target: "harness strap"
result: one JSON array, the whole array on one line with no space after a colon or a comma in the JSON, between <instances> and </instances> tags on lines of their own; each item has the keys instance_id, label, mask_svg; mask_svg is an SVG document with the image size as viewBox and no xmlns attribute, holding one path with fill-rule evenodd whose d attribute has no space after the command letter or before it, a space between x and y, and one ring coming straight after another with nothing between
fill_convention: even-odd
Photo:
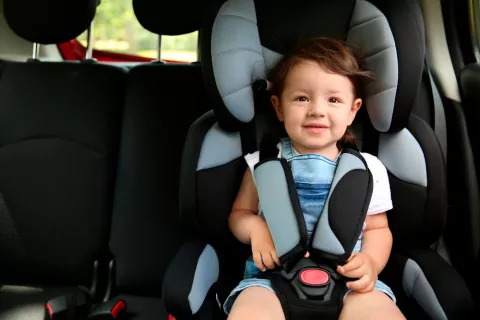
<instances>
[{"instance_id":1,"label":"harness strap","mask_svg":"<svg viewBox=\"0 0 480 320\"><path fill-rule=\"evenodd\" d=\"M254 177L261 206L279 257L282 264L287 271L301 259L307 250L311 251L313 261L321 262L328 261L333 265L342 264L349 257L361 233L373 190L373 179L365 161L359 152L351 149L345 149L340 157L330 191L315 231L310 250L308 246L308 239L305 222L290 168L286 160L278 157L278 150L272 142L266 141L259 153L261 161L254 167Z\"/></svg>"},{"instance_id":2,"label":"harness strap","mask_svg":"<svg viewBox=\"0 0 480 320\"><path fill-rule=\"evenodd\" d=\"M355 245L361 233L370 201L373 189L373 179L366 163L364 159L359 152L351 149L344 149L337 166L330 191L315 231L312 242L312 256L314 260L319 261L330 260L336 264L344 262L350 256Z\"/></svg>"},{"instance_id":3,"label":"harness strap","mask_svg":"<svg viewBox=\"0 0 480 320\"><path fill-rule=\"evenodd\" d=\"M304 218L294 183L292 173L286 160L282 158L268 158L255 165L254 176L261 206L281 263L285 269L289 269L301 259L307 250L307 232Z\"/></svg>"}]
</instances>

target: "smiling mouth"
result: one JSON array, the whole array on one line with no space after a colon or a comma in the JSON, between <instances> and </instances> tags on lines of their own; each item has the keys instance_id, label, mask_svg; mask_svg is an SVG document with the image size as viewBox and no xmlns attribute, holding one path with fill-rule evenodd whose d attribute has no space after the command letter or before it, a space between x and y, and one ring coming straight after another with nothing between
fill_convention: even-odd
<instances>
[{"instance_id":1,"label":"smiling mouth","mask_svg":"<svg viewBox=\"0 0 480 320\"><path fill-rule=\"evenodd\" d=\"M320 133L329 128L325 125L321 124L309 124L304 126L304 127L308 132L315 133Z\"/></svg>"},{"instance_id":2,"label":"smiling mouth","mask_svg":"<svg viewBox=\"0 0 480 320\"><path fill-rule=\"evenodd\" d=\"M319 124L308 124L310 125L306 125L303 127L310 128L320 128L324 129L329 128L325 125Z\"/></svg>"}]
</instances>

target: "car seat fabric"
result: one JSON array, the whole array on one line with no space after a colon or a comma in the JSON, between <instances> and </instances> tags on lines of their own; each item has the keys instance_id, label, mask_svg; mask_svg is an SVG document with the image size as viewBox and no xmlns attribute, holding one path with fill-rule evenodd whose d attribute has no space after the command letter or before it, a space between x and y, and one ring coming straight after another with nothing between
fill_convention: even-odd
<instances>
[{"instance_id":1,"label":"car seat fabric","mask_svg":"<svg viewBox=\"0 0 480 320\"><path fill-rule=\"evenodd\" d=\"M252 83L258 79L266 79L268 73L289 47L302 37L311 36L327 36L346 39L348 43L360 46L365 53L368 68L376 72L376 79L366 85L366 105L373 123L377 130L384 132L390 130L393 113L398 77L398 66L394 40L386 19L382 13L368 1L356 1L346 0L332 4L325 2L309 3L307 7L313 12L325 13L325 17L316 17L324 22L318 25L313 24L304 6L293 5L289 3L277 4L272 1L228 1L219 11L212 26L210 53L206 65L208 69L210 60L212 69L205 72L213 72L214 82L207 82L207 86L213 86L210 92L219 94L222 101L217 106L224 105L230 115L246 124L253 118L254 110ZM286 32L277 24L286 13L295 17L293 30ZM343 13L328 19L330 12ZM237 37L229 37L233 29L237 30ZM232 77L232 71L236 76Z\"/></svg>"},{"instance_id":2,"label":"car seat fabric","mask_svg":"<svg viewBox=\"0 0 480 320\"><path fill-rule=\"evenodd\" d=\"M106 253L122 110L125 72L119 68L88 63L45 62L32 60L28 62L6 63L0 81L1 146L0 151L0 184L2 220L0 224L0 272L0 319L44 319L46 300L63 293L71 292L76 285L91 286L94 275L94 262ZM69 16L70 9L75 12L68 23L60 28L53 14L61 14L56 10L50 10L49 5L57 2L43 1L41 7L27 5L23 0L21 8L15 6L20 2L7 0L3 4L7 21L18 35L31 41L52 44L80 34L93 18L92 8L96 8L97 1L77 1L61 16ZM49 19L47 23L38 28L39 19ZM25 22L30 15L37 18Z\"/></svg>"},{"instance_id":3,"label":"car seat fabric","mask_svg":"<svg viewBox=\"0 0 480 320\"><path fill-rule=\"evenodd\" d=\"M2 131L0 138L2 149L0 160L0 185L5 219L9 219L10 224L2 224L4 231L1 243L3 260L1 267L10 281L18 281L71 283L89 281L94 261L105 248L108 234L109 214L113 192L114 173L119 134L124 73L117 68L106 66L97 70L95 65L32 62L9 64L3 74L0 89L0 108Z\"/></svg>"},{"instance_id":4,"label":"car seat fabric","mask_svg":"<svg viewBox=\"0 0 480 320\"><path fill-rule=\"evenodd\" d=\"M248 152L249 127L255 116L254 99L251 87L255 79L264 79L281 54L301 36L328 36L357 42L364 47L367 55L367 64L377 74L378 83L385 92L377 95L379 86L370 85L366 94L374 95L364 103L371 121L355 127L365 132L373 124L373 134L360 134L363 138L362 145L373 151L385 165L389 173L394 209L388 212L389 223L394 237L394 247L390 262L380 277L390 284L400 299L399 305L409 318L420 318L425 315L435 319L459 319L472 311L471 298L465 283L453 269L428 247L438 239L445 225L446 205L446 174L440 146L431 127L423 120L412 114L422 76L425 52L423 21L418 3L412 0L398 1L365 0L333 2L305 1L280 4L272 1L232 0L220 6L212 18L207 20L202 45L203 68L207 89L214 100L214 114L205 115L193 124L186 142L182 166L181 195L181 214L195 226L203 237L216 251L220 268L215 288L221 302L241 278L244 260L249 253L249 247L238 244L228 229L228 216L246 167L242 155ZM458 295L453 299L444 291L444 287L433 274L438 271L456 280L451 289ZM173 299L167 303L167 309L181 312L182 306ZM428 259L439 268L434 271L425 265ZM366 121L360 117L355 121ZM391 42L378 41L387 39Z\"/></svg>"},{"instance_id":5,"label":"car seat fabric","mask_svg":"<svg viewBox=\"0 0 480 320\"><path fill-rule=\"evenodd\" d=\"M124 118L122 132L109 246L115 263L111 292L107 298L124 299L127 305L127 310L123 317L136 320L147 319L168 318L163 304L162 285L166 268L182 244L193 236L190 230L180 223L178 212L178 190L182 150L189 126L199 116L210 109L203 83L200 64L167 64L161 61L155 61L133 67L128 74L125 96ZM147 0L134 0L133 7L137 18L144 27L156 33L160 36L164 34L175 35L192 32L200 28L200 20L203 10L198 10L198 2L192 1L192 9L187 9L188 14L176 15L177 11L191 7L188 2L165 7L158 8L158 2ZM209 2L202 2L202 6L207 6Z\"/></svg>"},{"instance_id":6,"label":"car seat fabric","mask_svg":"<svg viewBox=\"0 0 480 320\"><path fill-rule=\"evenodd\" d=\"M100 4L100 0L93 1L73 0L68 1L56 0L41 1L21 0L16 1L6 0L3 2L5 18L10 28L19 36L31 42L36 42L42 44L54 44L61 43L72 40L85 31L89 26L95 15L97 7Z\"/></svg>"},{"instance_id":7,"label":"car seat fabric","mask_svg":"<svg viewBox=\"0 0 480 320\"><path fill-rule=\"evenodd\" d=\"M170 2L149 1L141 0L133 0L133 8L136 16L141 25L146 29L155 34L162 35L172 35L172 36L190 33L199 29L204 14L208 9L211 4L215 2L211 0L205 1L184 1L180 3L174 1ZM161 20L158 16L161 15Z\"/></svg>"},{"instance_id":8,"label":"car seat fabric","mask_svg":"<svg viewBox=\"0 0 480 320\"><path fill-rule=\"evenodd\" d=\"M27 63L8 63L2 75L0 94L2 130L2 194L17 232L22 250L16 251L17 257L9 256L1 268L9 268L9 278L37 280L39 276L46 281L54 279L71 282L89 279L95 256L105 249L114 178L122 107L125 73L118 68L87 63L65 63L32 61ZM16 19L23 20L23 15L16 15ZM78 6L79 11L85 10L84 6Z\"/></svg>"},{"instance_id":9,"label":"car seat fabric","mask_svg":"<svg viewBox=\"0 0 480 320\"><path fill-rule=\"evenodd\" d=\"M198 116L209 108L202 80L200 65L175 65L156 63L150 63L132 68L128 76L119 163L115 194L110 241L110 247L116 263L115 280L118 291L149 295L161 295L161 285L165 269L185 238L189 237L188 232L178 221L178 188L182 150L189 126ZM182 97L187 87L189 93L188 98ZM128 239L124 239L126 234L133 235Z\"/></svg>"}]
</instances>

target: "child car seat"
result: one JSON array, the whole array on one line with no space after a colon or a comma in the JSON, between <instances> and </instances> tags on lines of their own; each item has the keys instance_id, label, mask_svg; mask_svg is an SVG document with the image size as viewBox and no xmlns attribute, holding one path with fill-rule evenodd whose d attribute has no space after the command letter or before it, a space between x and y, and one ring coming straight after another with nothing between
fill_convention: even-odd
<instances>
[{"instance_id":1,"label":"child car seat","mask_svg":"<svg viewBox=\"0 0 480 320\"><path fill-rule=\"evenodd\" d=\"M242 277L245 258L250 254L250 248L239 243L228 230L228 217L246 166L243 155L251 150L251 124L255 117L254 99L252 85L257 79L263 79L283 53L302 36L323 36L341 39L361 46L365 52L369 69L375 72L377 81L368 88L365 104L370 121L358 117L356 135L363 136L361 150L376 154L388 169L394 208L387 214L394 239L394 246L389 263L380 277L393 288L401 309L408 318L457 319L467 317L473 310L473 304L465 282L430 246L438 239L444 227L446 212L446 185L445 166L439 144L433 131L426 122L411 113L421 79L425 54L423 21L420 9L415 0L390 1L384 0L301 1L289 2L276 2L272 0L229 0L220 7L202 33L202 60L206 85L214 101L214 111L204 115L192 125L184 150L181 181L181 214L195 229L202 240L184 246L170 266L164 281L164 296L167 310L176 317L184 317L198 313L210 294L217 293L220 304Z\"/></svg>"}]
</instances>

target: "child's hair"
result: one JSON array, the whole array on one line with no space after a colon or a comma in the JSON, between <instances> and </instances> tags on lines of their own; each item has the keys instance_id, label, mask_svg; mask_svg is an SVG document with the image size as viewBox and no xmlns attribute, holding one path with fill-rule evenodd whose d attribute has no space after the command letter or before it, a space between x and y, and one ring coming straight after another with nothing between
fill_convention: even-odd
<instances>
[{"instance_id":1,"label":"child's hair","mask_svg":"<svg viewBox=\"0 0 480 320\"><path fill-rule=\"evenodd\" d=\"M373 79L372 73L364 70L364 63L363 55L359 48L351 46L344 41L333 39L320 37L318 38L307 38L302 40L287 54L282 58L272 71L271 77L272 88L271 93L280 97L284 89L284 83L290 69L298 63L302 61L309 60L317 62L321 67L330 72L346 76L353 84L355 98L364 98L364 90L366 81ZM355 145L356 141L354 136L348 129L342 138L337 142L337 146L340 148L346 145Z\"/></svg>"}]
</instances>

